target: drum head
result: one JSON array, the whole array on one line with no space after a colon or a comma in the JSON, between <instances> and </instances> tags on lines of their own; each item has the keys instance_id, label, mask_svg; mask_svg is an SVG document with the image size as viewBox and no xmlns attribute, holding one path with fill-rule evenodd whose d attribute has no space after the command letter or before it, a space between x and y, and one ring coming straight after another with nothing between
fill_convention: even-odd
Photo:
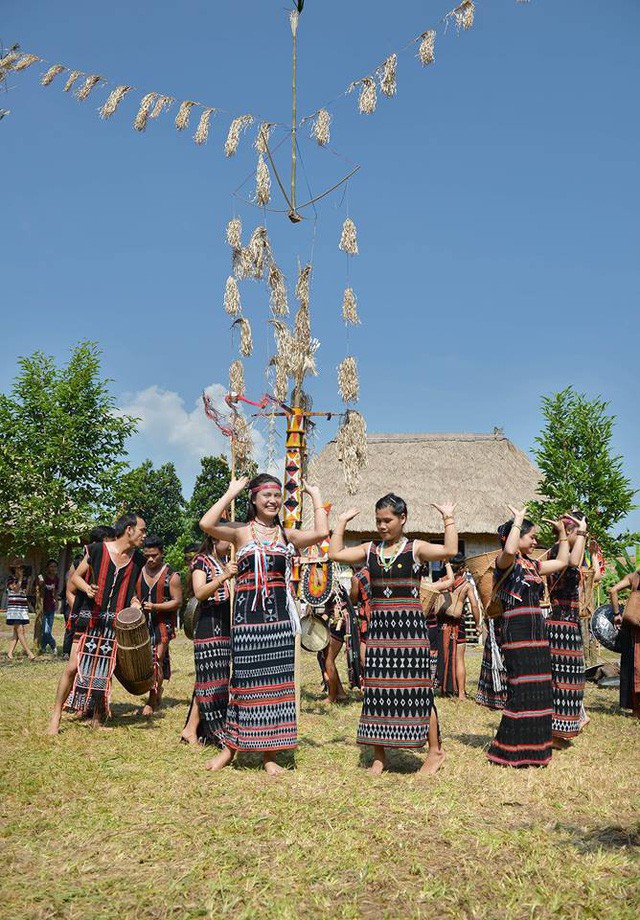
<instances>
[{"instance_id":1,"label":"drum head","mask_svg":"<svg viewBox=\"0 0 640 920\"><path fill-rule=\"evenodd\" d=\"M131 625L138 624L144 616L141 610L136 607L128 607L119 611L116 618L118 623L125 625Z\"/></svg>"},{"instance_id":2,"label":"drum head","mask_svg":"<svg viewBox=\"0 0 640 920\"><path fill-rule=\"evenodd\" d=\"M594 637L599 643L612 652L621 653L621 646L619 633L619 629L614 623L614 615L613 610L610 604L603 604L596 609L592 615L590 625L591 632Z\"/></svg>"},{"instance_id":3,"label":"drum head","mask_svg":"<svg viewBox=\"0 0 640 920\"><path fill-rule=\"evenodd\" d=\"M323 650L328 646L330 639L330 632L324 620L318 616L311 614L307 614L301 618L301 645L305 650L316 653Z\"/></svg>"},{"instance_id":4,"label":"drum head","mask_svg":"<svg viewBox=\"0 0 640 920\"><path fill-rule=\"evenodd\" d=\"M324 606L332 595L334 587L333 564L329 561L308 564L303 566L301 590L301 597L308 604L314 607Z\"/></svg>"}]
</instances>

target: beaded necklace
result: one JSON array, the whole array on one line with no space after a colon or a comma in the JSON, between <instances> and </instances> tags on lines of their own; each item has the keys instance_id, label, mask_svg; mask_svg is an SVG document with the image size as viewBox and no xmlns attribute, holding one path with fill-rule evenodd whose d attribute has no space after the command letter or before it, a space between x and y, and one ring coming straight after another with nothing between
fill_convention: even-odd
<instances>
[{"instance_id":1,"label":"beaded necklace","mask_svg":"<svg viewBox=\"0 0 640 920\"><path fill-rule=\"evenodd\" d=\"M388 574L391 570L396 560L404 550L408 542L407 538L403 537L401 541L399 541L397 550L391 556L387 557L384 556L383 551L385 547L385 541L383 540L379 546L377 551L378 559L381 568L385 574Z\"/></svg>"},{"instance_id":2,"label":"beaded necklace","mask_svg":"<svg viewBox=\"0 0 640 920\"><path fill-rule=\"evenodd\" d=\"M280 532L280 526L276 524L273 527L269 528L259 522L252 521L250 524L250 530L253 541L257 544L265 546L272 546L277 544ZM258 534L257 530L256 523L265 528L266 531L272 535L269 538L265 540Z\"/></svg>"}]
</instances>

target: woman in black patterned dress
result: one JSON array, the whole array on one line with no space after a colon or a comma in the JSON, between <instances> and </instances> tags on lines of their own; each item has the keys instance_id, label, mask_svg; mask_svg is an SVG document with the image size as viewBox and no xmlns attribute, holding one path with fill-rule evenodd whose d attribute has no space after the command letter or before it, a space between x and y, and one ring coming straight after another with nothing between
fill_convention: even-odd
<instances>
[{"instance_id":1,"label":"woman in black patterned dress","mask_svg":"<svg viewBox=\"0 0 640 920\"><path fill-rule=\"evenodd\" d=\"M500 636L500 646L507 675L507 695L499 728L487 754L489 760L500 765L516 767L545 766L551 761L553 701L550 648L540 602L544 587L542 576L564 571L570 554L563 521L557 521L559 550L557 559L540 561L528 557L536 545L536 526L524 517L525 512L512 510L515 516L497 529L504 547L496 560L495 579L499 581L498 596L503 606L503 614L495 620Z\"/></svg>"},{"instance_id":2,"label":"woman in black patterned dress","mask_svg":"<svg viewBox=\"0 0 640 920\"><path fill-rule=\"evenodd\" d=\"M283 769L274 761L277 751L295 748L297 744L297 727L294 672L294 635L300 632L299 620L290 585L290 571L293 558L302 548L319 543L328 536L327 516L318 488L305 485L304 489L314 503L314 528L309 530L284 529L279 518L283 499L281 482L269 474L262 474L249 481L247 477L232 481L226 493L201 519L200 527L214 538L229 541L235 548L238 569L232 618L231 643L232 674L226 720L223 731L224 750L206 764L208 769L219 770L231 763L237 751L258 751L262 753L265 771L270 775L281 773ZM247 522L242 523L220 521L223 513L247 486L250 494Z\"/></svg>"},{"instance_id":3,"label":"woman in black patterned dress","mask_svg":"<svg viewBox=\"0 0 640 920\"><path fill-rule=\"evenodd\" d=\"M405 538L403 530L408 515L405 501L393 494L387 494L376 503L376 526L382 541L344 548L344 533L347 523L359 513L355 508L341 515L331 538L329 556L332 560L349 564L367 564L371 581L371 618L367 638L363 680L364 698L357 736L358 743L373 746L373 762L369 772L378 775L386 768L386 748L422 748L429 740L429 752L420 772L431 775L439 769L444 758L438 731L437 718L431 718L433 703L428 626L420 601L420 580L423 563L446 559L457 553L458 539L451 504L433 505L443 515L445 531L444 546Z\"/></svg>"},{"instance_id":4,"label":"woman in black patterned dress","mask_svg":"<svg viewBox=\"0 0 640 920\"><path fill-rule=\"evenodd\" d=\"M195 680L192 701L184 728L181 734L181 741L191 744L199 742L224 747L223 730L227 713L231 655L230 604L229 582L236 575L238 568L236 564L222 561L230 548L228 543L214 540L208 536L190 563L193 593L199 602L199 615L194 637Z\"/></svg>"}]
</instances>

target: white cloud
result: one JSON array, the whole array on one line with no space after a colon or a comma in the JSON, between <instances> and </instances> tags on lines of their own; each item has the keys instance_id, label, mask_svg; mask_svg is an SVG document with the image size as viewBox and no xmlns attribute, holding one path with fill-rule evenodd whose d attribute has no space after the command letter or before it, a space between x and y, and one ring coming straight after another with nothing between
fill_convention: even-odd
<instances>
[{"instance_id":1,"label":"white cloud","mask_svg":"<svg viewBox=\"0 0 640 920\"><path fill-rule=\"evenodd\" d=\"M190 411L183 398L176 392L153 385L141 391L125 394L122 400L121 412L139 418L138 431L129 442L130 461L134 466L149 457L156 467L166 462L173 462L183 483L185 496L190 496L197 474L200 470L200 458L209 455L229 454L229 441L205 414L200 395L195 401ZM214 406L227 415L228 409L224 402L225 388L220 384L212 384L205 390L213 399ZM254 455L259 465L264 457L264 439L260 431L254 431Z\"/></svg>"}]
</instances>

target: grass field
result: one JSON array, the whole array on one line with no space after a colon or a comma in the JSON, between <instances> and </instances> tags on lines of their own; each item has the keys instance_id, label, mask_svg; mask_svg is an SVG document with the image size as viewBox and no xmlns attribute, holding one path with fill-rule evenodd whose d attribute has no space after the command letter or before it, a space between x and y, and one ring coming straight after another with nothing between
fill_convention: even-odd
<instances>
[{"instance_id":1,"label":"grass field","mask_svg":"<svg viewBox=\"0 0 640 920\"><path fill-rule=\"evenodd\" d=\"M62 663L48 656L32 664L5 658L7 631L3 626L0 665L0 736L2 747L1 916L26 920L117 918L333 918L634 918L640 917L640 725L617 710L617 692L588 687L586 702L592 721L576 744L543 770L517 771L490 766L483 755L500 717L473 704L439 703L447 759L441 773L427 780L414 775L421 758L405 751L392 754L390 771L377 779L366 775L355 739L359 702L327 709L321 697L316 659L304 653L300 748L280 761L293 769L278 779L267 778L255 757L240 757L237 764L215 776L202 769L209 752L177 744L193 682L192 645L182 636L172 644L174 675L165 692L166 707L149 722L139 718L137 701L114 683L112 728L96 731L66 714L61 735L51 740L43 735ZM469 691L479 671L480 653L469 652Z\"/></svg>"}]
</instances>

